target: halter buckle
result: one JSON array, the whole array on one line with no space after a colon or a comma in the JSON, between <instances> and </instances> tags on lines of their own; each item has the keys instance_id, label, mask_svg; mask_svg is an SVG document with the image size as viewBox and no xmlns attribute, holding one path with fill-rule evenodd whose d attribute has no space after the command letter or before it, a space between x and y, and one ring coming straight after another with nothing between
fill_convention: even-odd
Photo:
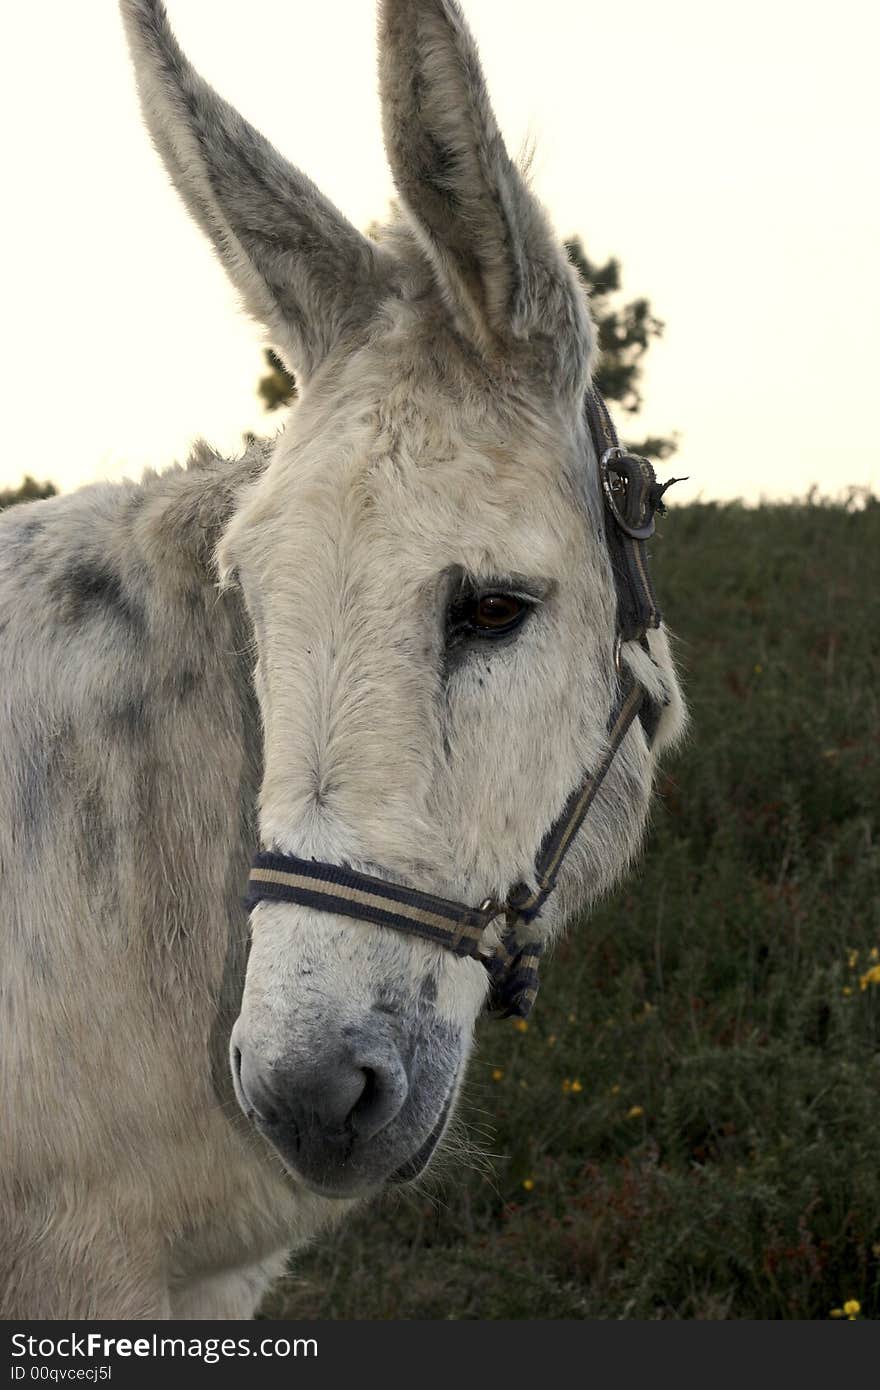
<instances>
[{"instance_id":1,"label":"halter buckle","mask_svg":"<svg viewBox=\"0 0 880 1390\"><path fill-rule=\"evenodd\" d=\"M655 526L652 502L652 487L656 481L652 466L647 459L629 453L620 446L616 445L604 451L599 462L599 469L606 505L618 527L628 536L636 540L647 540L654 534ZM630 491L636 481L636 476L642 481L644 502L640 505L637 517L630 517L628 513L636 498Z\"/></svg>"}]
</instances>

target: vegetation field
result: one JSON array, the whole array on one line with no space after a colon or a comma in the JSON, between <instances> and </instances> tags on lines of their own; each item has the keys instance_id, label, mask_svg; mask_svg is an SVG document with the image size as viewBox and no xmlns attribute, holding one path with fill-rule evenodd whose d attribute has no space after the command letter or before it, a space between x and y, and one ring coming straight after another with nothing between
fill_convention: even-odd
<instances>
[{"instance_id":1,"label":"vegetation field","mask_svg":"<svg viewBox=\"0 0 880 1390\"><path fill-rule=\"evenodd\" d=\"M611 901L573 928L544 970L541 994L529 1025L481 1024L459 1135L437 1175L423 1188L376 1203L297 1260L284 1289L265 1306L268 1316L377 1319L570 1318L880 1318L880 928L877 802L880 789L880 503L863 498L846 505L673 506L654 549L661 599L674 633L693 716L689 743L665 766L644 861Z\"/></svg>"}]
</instances>

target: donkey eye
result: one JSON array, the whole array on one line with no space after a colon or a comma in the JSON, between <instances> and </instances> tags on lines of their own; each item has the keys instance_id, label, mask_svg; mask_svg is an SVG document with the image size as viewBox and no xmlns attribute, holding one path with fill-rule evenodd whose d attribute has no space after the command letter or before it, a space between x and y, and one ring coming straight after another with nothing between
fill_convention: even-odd
<instances>
[{"instance_id":1,"label":"donkey eye","mask_svg":"<svg viewBox=\"0 0 880 1390\"><path fill-rule=\"evenodd\" d=\"M472 600L467 618L470 626L477 632L488 634L502 634L510 631L521 623L528 611L529 606L526 602L515 595L502 593L488 593Z\"/></svg>"},{"instance_id":2,"label":"donkey eye","mask_svg":"<svg viewBox=\"0 0 880 1390\"><path fill-rule=\"evenodd\" d=\"M457 589L450 598L446 615L446 646L453 662L463 656L475 643L489 641L515 634L529 616L536 604L541 602L543 595L539 590L532 598L528 592L512 591L500 577L487 583L485 579L479 585L466 574L461 574ZM499 587L488 587L493 582Z\"/></svg>"}]
</instances>

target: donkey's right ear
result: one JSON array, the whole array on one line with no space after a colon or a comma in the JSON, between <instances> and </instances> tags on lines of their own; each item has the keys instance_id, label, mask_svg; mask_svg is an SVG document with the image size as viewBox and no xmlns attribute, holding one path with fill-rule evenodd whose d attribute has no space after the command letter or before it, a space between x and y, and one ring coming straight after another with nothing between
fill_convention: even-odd
<instances>
[{"instance_id":1,"label":"donkey's right ear","mask_svg":"<svg viewBox=\"0 0 880 1390\"><path fill-rule=\"evenodd\" d=\"M302 378L307 379L339 342L358 331L374 313L389 275L384 254L348 222L304 175L294 168L196 73L175 41L162 0L120 0L145 120L155 145L188 210L212 242L247 310L267 327L274 344Z\"/></svg>"}]
</instances>

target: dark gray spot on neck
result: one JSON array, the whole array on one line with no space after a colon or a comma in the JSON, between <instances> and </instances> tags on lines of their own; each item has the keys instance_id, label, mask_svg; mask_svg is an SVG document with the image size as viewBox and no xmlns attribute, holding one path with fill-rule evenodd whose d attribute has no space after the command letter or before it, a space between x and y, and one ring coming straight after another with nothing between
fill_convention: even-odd
<instances>
[{"instance_id":1,"label":"dark gray spot on neck","mask_svg":"<svg viewBox=\"0 0 880 1390\"><path fill-rule=\"evenodd\" d=\"M82 791L78 799L77 811L78 833L75 838L77 863L84 880L91 885L105 878L112 885L114 875L116 838L113 823L102 792L97 786L87 786Z\"/></svg>"},{"instance_id":2,"label":"dark gray spot on neck","mask_svg":"<svg viewBox=\"0 0 880 1390\"><path fill-rule=\"evenodd\" d=\"M108 565L101 562L80 561L70 565L51 582L50 594L57 604L61 620L71 626L103 618L110 618L137 635L142 635L147 624L142 604L127 592L121 576Z\"/></svg>"},{"instance_id":3,"label":"dark gray spot on neck","mask_svg":"<svg viewBox=\"0 0 880 1390\"><path fill-rule=\"evenodd\" d=\"M151 720L146 697L142 691L116 704L108 713L107 722L109 735L114 739L140 740L144 737L150 726Z\"/></svg>"}]
</instances>

